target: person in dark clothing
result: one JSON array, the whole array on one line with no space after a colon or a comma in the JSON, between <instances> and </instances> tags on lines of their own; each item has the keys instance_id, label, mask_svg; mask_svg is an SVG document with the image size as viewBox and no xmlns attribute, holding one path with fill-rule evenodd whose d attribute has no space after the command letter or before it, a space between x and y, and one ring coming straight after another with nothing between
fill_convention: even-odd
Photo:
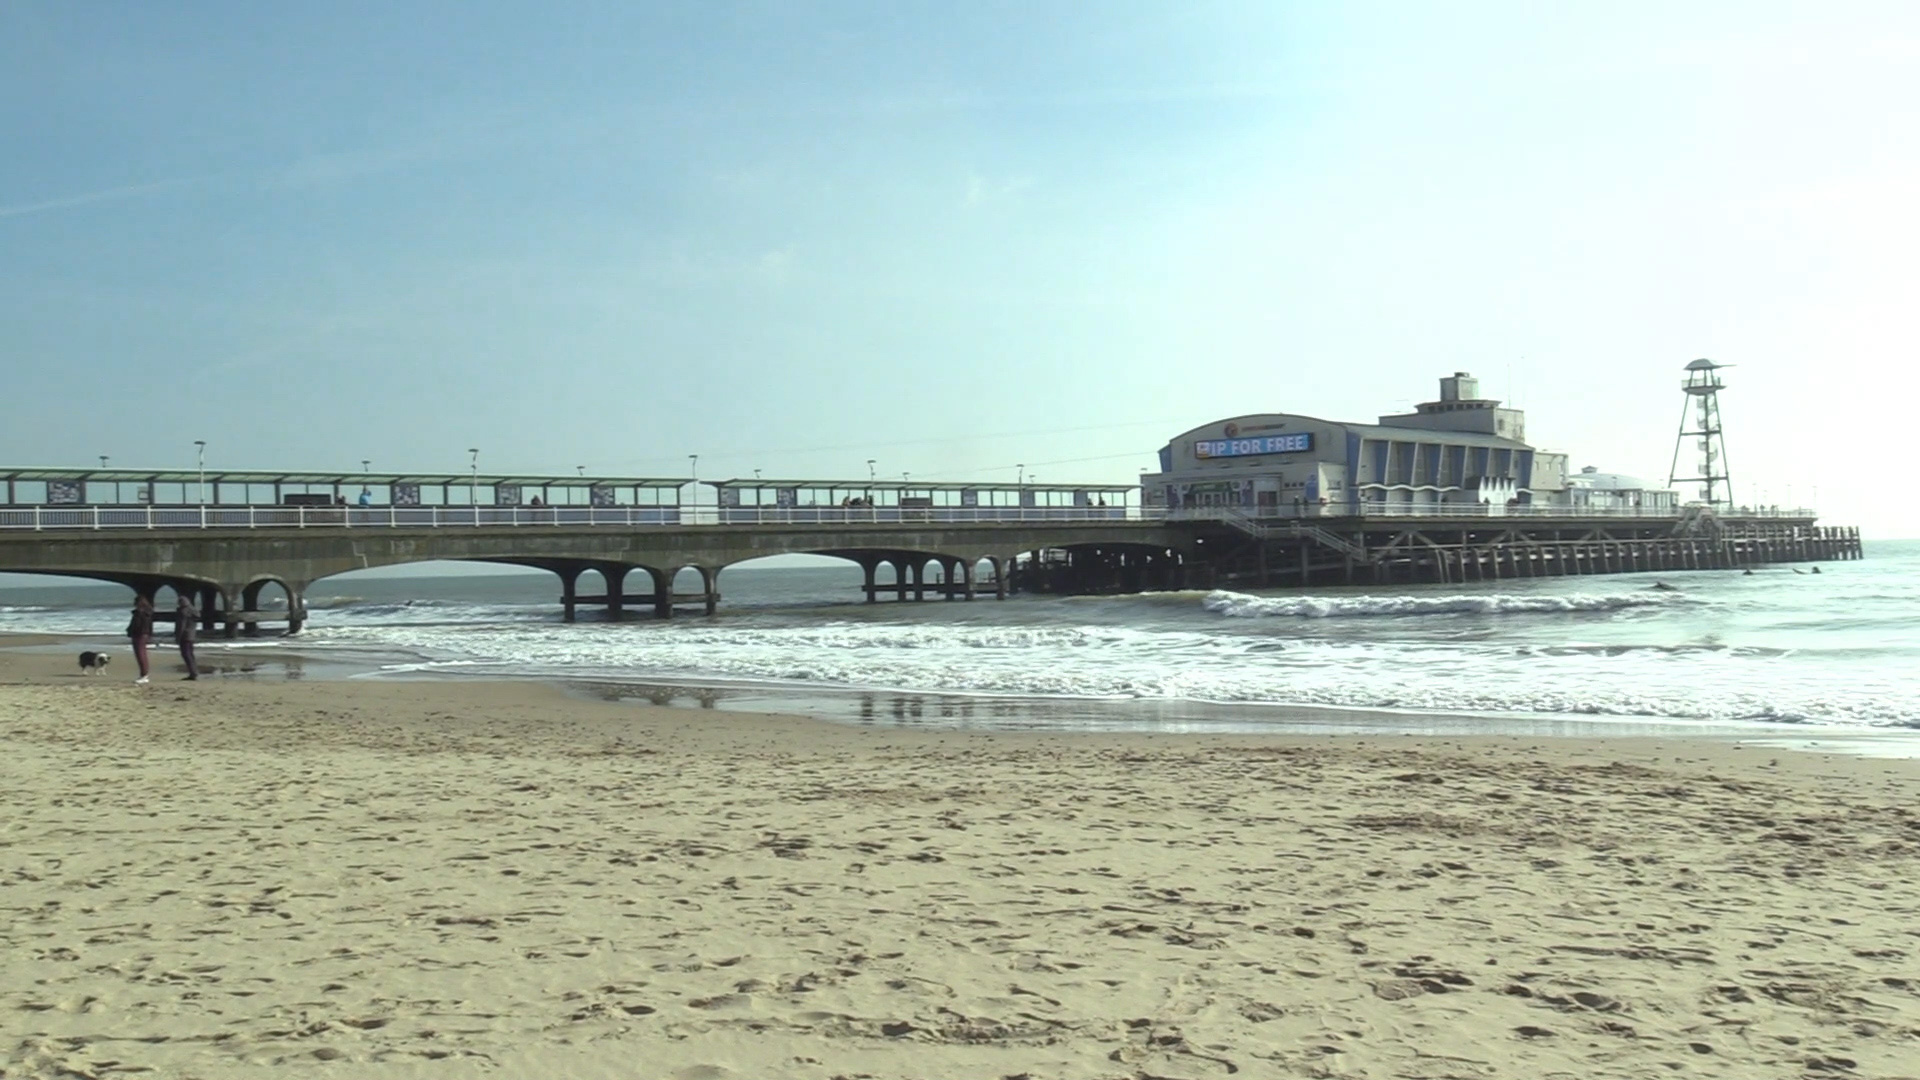
<instances>
[{"instance_id":1,"label":"person in dark clothing","mask_svg":"<svg viewBox=\"0 0 1920 1080\"><path fill-rule=\"evenodd\" d=\"M150 598L140 594L136 599L126 631L134 653L139 673L136 684L147 684L150 680L148 649L152 636L154 617L153 607Z\"/></svg>"},{"instance_id":2,"label":"person in dark clothing","mask_svg":"<svg viewBox=\"0 0 1920 1080\"><path fill-rule=\"evenodd\" d=\"M175 623L175 640L188 671L185 680L197 680L198 676L194 647L199 614L186 594L181 594L178 600Z\"/></svg>"}]
</instances>

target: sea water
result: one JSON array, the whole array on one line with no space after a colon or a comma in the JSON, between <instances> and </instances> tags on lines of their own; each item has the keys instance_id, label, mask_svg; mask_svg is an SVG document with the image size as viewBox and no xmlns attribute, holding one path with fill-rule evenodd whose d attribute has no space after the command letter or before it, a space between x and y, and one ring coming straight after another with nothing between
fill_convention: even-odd
<instances>
[{"instance_id":1,"label":"sea water","mask_svg":"<svg viewBox=\"0 0 1920 1080\"><path fill-rule=\"evenodd\" d=\"M378 677L508 675L637 689L700 688L781 707L836 701L835 708L902 710L901 701L932 700L959 722L1062 715L1119 727L1232 716L1236 728L1259 724L1263 706L1676 725L1751 724L1920 731L1920 542L1869 543L1865 561L1757 567L1751 576L1735 571L1670 572L1535 579L1465 585L1168 592L1118 596L990 598L863 604L855 566L737 567L723 572L721 613L657 620L643 609L616 623L587 607L572 625L561 621L557 579L546 574L400 578L350 575L318 583L309 591L310 625L299 637L206 641L202 655L263 649ZM113 635L123 623L129 592L112 586L10 580L0 591L0 631ZM1052 703L1048 708L1004 709L1009 702Z\"/></svg>"}]
</instances>

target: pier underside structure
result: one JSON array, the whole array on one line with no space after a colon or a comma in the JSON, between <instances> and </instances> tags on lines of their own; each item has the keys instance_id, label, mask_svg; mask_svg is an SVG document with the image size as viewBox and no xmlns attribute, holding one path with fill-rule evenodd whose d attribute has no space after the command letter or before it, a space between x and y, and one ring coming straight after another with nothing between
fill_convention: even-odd
<instances>
[{"instance_id":1,"label":"pier underside structure","mask_svg":"<svg viewBox=\"0 0 1920 1080\"><path fill-rule=\"evenodd\" d=\"M1356 517L1268 523L1227 517L1195 538L1202 553L1189 575L1210 586L1276 587L1418 583L1449 584L1537 577L1655 571L1738 569L1772 563L1859 559L1862 553L1857 528L1816 525L1813 519L1727 516L1698 511L1676 518L1394 518Z\"/></svg>"},{"instance_id":2,"label":"pier underside structure","mask_svg":"<svg viewBox=\"0 0 1920 1080\"><path fill-rule=\"evenodd\" d=\"M1005 598L1010 592L1111 593L1228 586L1245 588L1476 582L1576 574L1731 569L1770 563L1861 558L1859 532L1802 518L1720 515L1700 508L1676 517L1327 517L1261 521L1231 513L1182 519L797 525L713 525L376 528L96 530L0 532L0 571L55 574L118 582L152 598L165 589L194 600L207 633L254 634L262 624L282 624L293 633L308 619L304 593L313 582L348 571L437 560L503 563L547 570L560 579L559 607L569 621L583 609L616 619L641 611L663 618L688 608L714 614L721 602L720 575L730 565L772 555L802 553L841 557L862 567L864 600ZM156 602L163 622L174 605Z\"/></svg>"},{"instance_id":3,"label":"pier underside structure","mask_svg":"<svg viewBox=\"0 0 1920 1080\"><path fill-rule=\"evenodd\" d=\"M305 592L314 581L351 571L439 560L499 563L548 570L560 578L560 607L570 621L584 608L617 619L638 611L665 618L689 607L713 615L721 603L720 576L727 566L772 555L811 554L843 558L862 567L866 600L942 597L957 600L1009 594L1012 564L1022 551L1128 551L1163 568L1182 565L1194 537L1162 522L1131 520L908 524L476 527L90 531L0 532L0 572L55 574L121 583L150 598L164 590L193 599L207 633L253 634L261 624L282 623L294 633L308 620ZM169 621L174 604L157 601L157 621ZM284 607L266 608L272 590L284 594Z\"/></svg>"}]
</instances>

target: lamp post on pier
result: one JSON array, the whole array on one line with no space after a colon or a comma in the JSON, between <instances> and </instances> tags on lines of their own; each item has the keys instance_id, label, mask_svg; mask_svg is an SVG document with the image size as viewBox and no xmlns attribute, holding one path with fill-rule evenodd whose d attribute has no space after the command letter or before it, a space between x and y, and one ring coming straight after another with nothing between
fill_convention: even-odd
<instances>
[{"instance_id":1,"label":"lamp post on pier","mask_svg":"<svg viewBox=\"0 0 1920 1080\"><path fill-rule=\"evenodd\" d=\"M477 457L479 452L479 448L467 448L470 456L470 504L472 508L473 522L477 526L479 522L477 495Z\"/></svg>"},{"instance_id":2,"label":"lamp post on pier","mask_svg":"<svg viewBox=\"0 0 1920 1080\"><path fill-rule=\"evenodd\" d=\"M206 501L205 478L205 448L207 444L205 440L195 440L194 443L197 449L198 499L199 504L204 508Z\"/></svg>"}]
</instances>

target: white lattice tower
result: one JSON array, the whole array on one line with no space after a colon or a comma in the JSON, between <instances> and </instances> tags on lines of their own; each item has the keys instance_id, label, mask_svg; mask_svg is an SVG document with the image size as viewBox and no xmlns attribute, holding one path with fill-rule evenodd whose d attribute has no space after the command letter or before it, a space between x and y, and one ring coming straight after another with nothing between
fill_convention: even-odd
<instances>
[{"instance_id":1,"label":"white lattice tower","mask_svg":"<svg viewBox=\"0 0 1920 1080\"><path fill-rule=\"evenodd\" d=\"M1701 485L1703 502L1710 507L1730 506L1734 502L1717 393L1725 386L1717 372L1729 366L1706 359L1698 359L1686 365L1686 377L1683 383L1685 399L1669 480L1670 485L1694 483ZM1697 476L1679 477L1678 462L1690 442L1698 457Z\"/></svg>"}]
</instances>

